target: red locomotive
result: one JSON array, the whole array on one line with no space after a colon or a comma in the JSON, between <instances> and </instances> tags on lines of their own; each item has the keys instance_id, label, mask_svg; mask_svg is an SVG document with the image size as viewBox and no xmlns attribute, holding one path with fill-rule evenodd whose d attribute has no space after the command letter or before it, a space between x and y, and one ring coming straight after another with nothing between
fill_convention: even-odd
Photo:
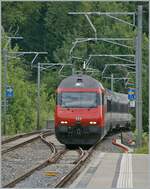
<instances>
[{"instance_id":1,"label":"red locomotive","mask_svg":"<svg viewBox=\"0 0 150 189\"><path fill-rule=\"evenodd\" d=\"M66 78L62 81L58 87L57 92L57 103L55 111L55 131L57 139L62 143L68 145L91 145L95 143L100 139L104 137L110 129L117 127L124 126L129 124L131 118L128 112L128 99L126 94L116 93L117 92L112 92L104 88L100 82L89 76L85 75L73 75Z\"/></svg>"}]
</instances>

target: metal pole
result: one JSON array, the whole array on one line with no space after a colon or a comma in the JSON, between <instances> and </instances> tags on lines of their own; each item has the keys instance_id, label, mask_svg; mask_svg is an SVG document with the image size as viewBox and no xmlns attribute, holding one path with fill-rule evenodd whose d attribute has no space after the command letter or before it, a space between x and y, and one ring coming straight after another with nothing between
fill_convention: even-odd
<instances>
[{"instance_id":1,"label":"metal pole","mask_svg":"<svg viewBox=\"0 0 150 189\"><path fill-rule=\"evenodd\" d=\"M75 73L75 69L76 68L72 67L72 75L76 74Z\"/></svg>"},{"instance_id":2,"label":"metal pole","mask_svg":"<svg viewBox=\"0 0 150 189\"><path fill-rule=\"evenodd\" d=\"M8 59L7 55L8 53L7 49L3 49L4 63L4 118L3 133L5 136L6 132L6 123L7 125L6 121L7 107L7 99L6 95L7 83L7 65L8 61L7 57Z\"/></svg>"},{"instance_id":3,"label":"metal pole","mask_svg":"<svg viewBox=\"0 0 150 189\"><path fill-rule=\"evenodd\" d=\"M137 32L136 49L136 123L137 137L136 141L137 145L137 147L140 147L142 143L142 6L140 6L142 5L138 6L138 21Z\"/></svg>"},{"instance_id":4,"label":"metal pole","mask_svg":"<svg viewBox=\"0 0 150 189\"><path fill-rule=\"evenodd\" d=\"M75 63L72 59L72 75L74 75L76 70L75 69Z\"/></svg>"},{"instance_id":5,"label":"metal pole","mask_svg":"<svg viewBox=\"0 0 150 189\"><path fill-rule=\"evenodd\" d=\"M121 139L121 143L123 144L123 140L122 129L121 131L121 137L120 135Z\"/></svg>"},{"instance_id":6,"label":"metal pole","mask_svg":"<svg viewBox=\"0 0 150 189\"><path fill-rule=\"evenodd\" d=\"M38 63L38 73L37 86L37 130L41 129L40 128L40 63Z\"/></svg>"},{"instance_id":7,"label":"metal pole","mask_svg":"<svg viewBox=\"0 0 150 189\"><path fill-rule=\"evenodd\" d=\"M111 91L113 91L113 85L114 79L113 78L113 74L111 74Z\"/></svg>"},{"instance_id":8,"label":"metal pole","mask_svg":"<svg viewBox=\"0 0 150 189\"><path fill-rule=\"evenodd\" d=\"M86 68L86 62L84 60L83 67L83 74L85 74Z\"/></svg>"}]
</instances>

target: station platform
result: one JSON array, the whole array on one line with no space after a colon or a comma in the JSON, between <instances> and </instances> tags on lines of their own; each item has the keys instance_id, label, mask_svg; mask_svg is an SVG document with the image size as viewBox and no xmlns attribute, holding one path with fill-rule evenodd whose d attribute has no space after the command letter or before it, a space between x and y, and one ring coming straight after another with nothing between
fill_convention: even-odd
<instances>
[{"instance_id":1,"label":"station platform","mask_svg":"<svg viewBox=\"0 0 150 189\"><path fill-rule=\"evenodd\" d=\"M120 188L131 188L142 189L146 189L150 188L150 161L149 163L150 158L149 155L142 154L118 153L104 153L100 152L98 156L90 163L70 187L71 188L84 188L99 189Z\"/></svg>"}]
</instances>

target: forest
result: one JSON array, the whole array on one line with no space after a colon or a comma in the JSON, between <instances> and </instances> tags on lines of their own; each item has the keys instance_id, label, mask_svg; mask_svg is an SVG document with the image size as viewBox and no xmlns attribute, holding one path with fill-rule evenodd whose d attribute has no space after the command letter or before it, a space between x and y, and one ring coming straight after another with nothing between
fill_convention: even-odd
<instances>
[{"instance_id":1,"label":"forest","mask_svg":"<svg viewBox=\"0 0 150 189\"><path fill-rule=\"evenodd\" d=\"M13 86L14 96L7 99L6 134L12 134L25 132L29 132L36 130L37 122L37 66L38 62L45 63L61 63L66 64L73 63L75 70L81 72L83 66L83 62L88 60L90 54L135 54L135 48L126 48L105 42L93 41L77 44L72 53L73 59L70 58L70 51L76 38L95 38L94 33L84 15L69 15L68 12L95 12L99 11L104 12L136 12L138 3L134 2L48 2L30 2L2 2L2 51L7 48L8 54L7 77L7 86ZM53 118L55 103L55 92L58 85L63 78L71 74L72 68L67 66L59 73L60 67L54 67L41 72L40 105L40 127L45 129L47 121ZM131 26L118 22L111 18L104 16L90 16L92 22L96 28L98 37L125 38L135 38L136 34L136 27ZM143 124L143 131L148 133L148 47L148 3L141 3L143 6L143 18L142 71L142 76ZM102 78L102 72L106 63L113 64L127 63L111 57L93 57L90 64L90 68L97 71L87 73L99 80L105 87L110 89L111 80ZM115 77L125 77L127 73L127 68L121 67L113 67L107 70L106 74L110 76L112 72ZM124 80L116 80L114 84L114 91L127 93L127 87ZM39 55L36 59L32 68L31 63L34 57L32 54L20 56L15 55L15 52L48 52L48 54ZM4 61L2 61L2 132L3 130L3 99L5 94L4 89ZM124 45L134 46L134 41L123 42ZM129 82L135 82L135 74L131 74ZM127 16L123 18L128 22L132 22L131 17ZM12 37L16 37L21 35L24 39L14 39L8 40ZM135 116L135 110L131 110L134 116Z\"/></svg>"}]
</instances>

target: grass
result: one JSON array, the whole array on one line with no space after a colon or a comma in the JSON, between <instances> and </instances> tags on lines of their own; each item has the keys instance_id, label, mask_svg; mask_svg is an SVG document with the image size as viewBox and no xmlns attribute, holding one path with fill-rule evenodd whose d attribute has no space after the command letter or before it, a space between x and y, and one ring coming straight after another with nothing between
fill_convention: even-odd
<instances>
[{"instance_id":1,"label":"grass","mask_svg":"<svg viewBox=\"0 0 150 189\"><path fill-rule=\"evenodd\" d=\"M148 146L149 145L145 145L135 150L135 153L142 154L148 154L149 153Z\"/></svg>"}]
</instances>

